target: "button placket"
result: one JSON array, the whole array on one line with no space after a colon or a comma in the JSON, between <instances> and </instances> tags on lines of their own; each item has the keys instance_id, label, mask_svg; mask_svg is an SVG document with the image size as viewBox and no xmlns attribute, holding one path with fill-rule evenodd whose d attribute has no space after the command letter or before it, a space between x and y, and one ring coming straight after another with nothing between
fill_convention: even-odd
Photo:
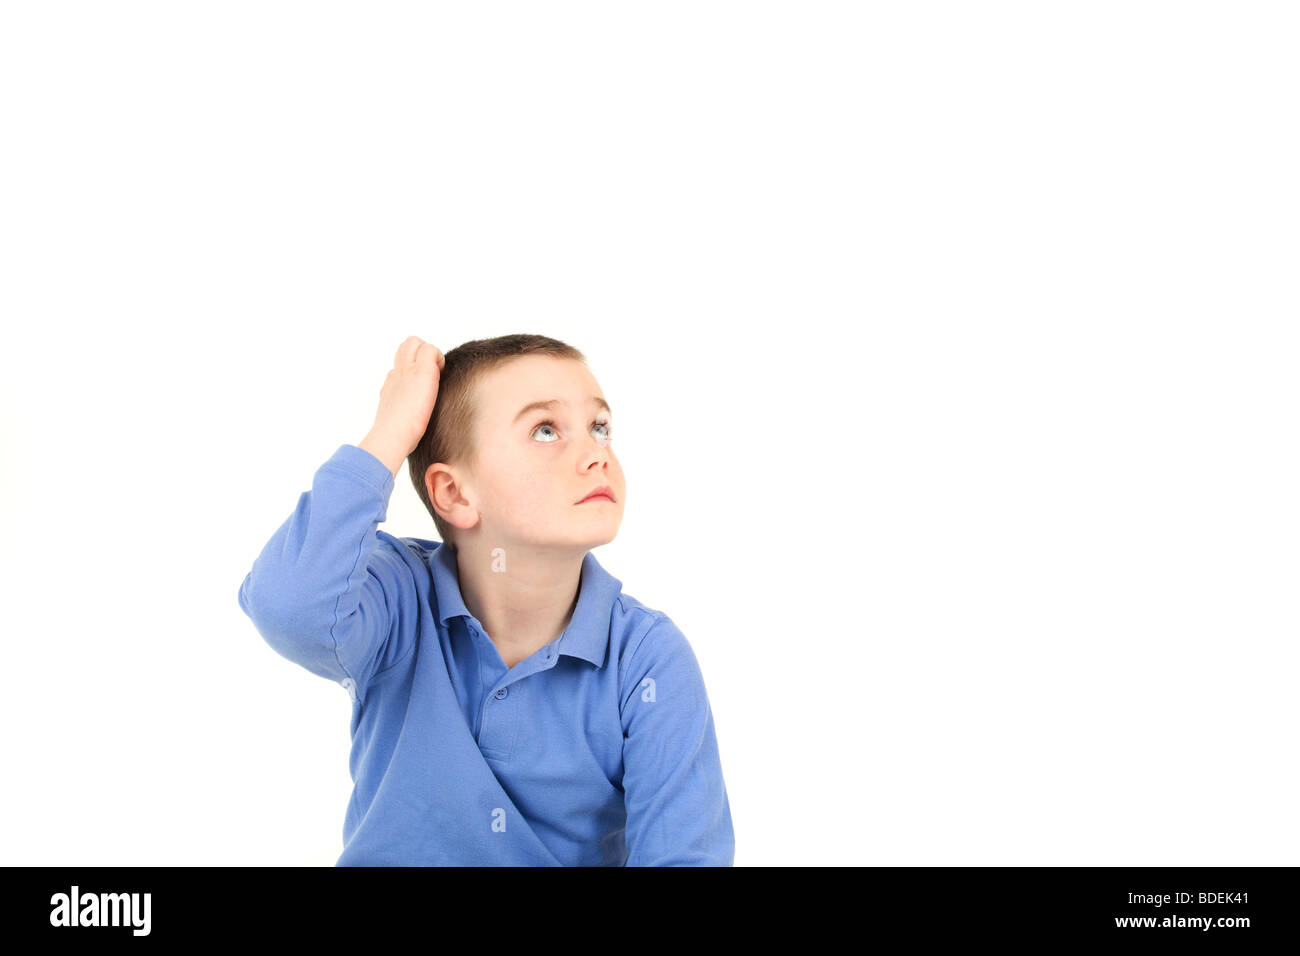
<instances>
[{"instance_id":1,"label":"button placket","mask_svg":"<svg viewBox=\"0 0 1300 956\"><path fill-rule=\"evenodd\" d=\"M479 744L485 755L497 759L510 759L513 753L519 715L517 709L516 694L511 694L508 687L502 686L486 695L482 707L482 717Z\"/></svg>"}]
</instances>

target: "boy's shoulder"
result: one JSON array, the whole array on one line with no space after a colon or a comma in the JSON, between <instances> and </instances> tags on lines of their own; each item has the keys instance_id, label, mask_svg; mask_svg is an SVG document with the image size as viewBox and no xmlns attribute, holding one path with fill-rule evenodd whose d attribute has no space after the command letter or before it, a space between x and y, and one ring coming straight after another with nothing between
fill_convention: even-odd
<instances>
[{"instance_id":1,"label":"boy's shoulder","mask_svg":"<svg viewBox=\"0 0 1300 956\"><path fill-rule=\"evenodd\" d=\"M388 535L395 541L418 553L427 560L435 551L443 545L441 541L410 536L398 536Z\"/></svg>"},{"instance_id":2,"label":"boy's shoulder","mask_svg":"<svg viewBox=\"0 0 1300 956\"><path fill-rule=\"evenodd\" d=\"M660 609L651 607L621 589L614 599L615 610L624 616L632 626L631 629L638 632L646 630L656 622L662 619L668 619L668 615Z\"/></svg>"},{"instance_id":3,"label":"boy's shoulder","mask_svg":"<svg viewBox=\"0 0 1300 956\"><path fill-rule=\"evenodd\" d=\"M427 539L394 535L380 529L375 532L379 545L374 555L385 559L395 566L405 565L412 571L423 569L431 572L432 559L437 550L441 546L441 542Z\"/></svg>"},{"instance_id":4,"label":"boy's shoulder","mask_svg":"<svg viewBox=\"0 0 1300 956\"><path fill-rule=\"evenodd\" d=\"M688 639L669 614L661 609L650 606L623 591L615 600L615 615L622 615L622 626L611 626L611 636L616 632L621 635L620 659L636 657L684 654L693 655Z\"/></svg>"}]
</instances>

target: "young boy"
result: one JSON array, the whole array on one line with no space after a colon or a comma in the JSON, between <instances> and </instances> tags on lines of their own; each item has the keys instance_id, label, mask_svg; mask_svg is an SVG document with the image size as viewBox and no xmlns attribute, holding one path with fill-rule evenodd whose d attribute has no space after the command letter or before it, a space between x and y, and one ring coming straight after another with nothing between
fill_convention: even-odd
<instances>
[{"instance_id":1,"label":"young boy","mask_svg":"<svg viewBox=\"0 0 1300 956\"><path fill-rule=\"evenodd\" d=\"M611 412L581 353L560 341L532 334L466 342L446 355L414 336L400 344L372 428L359 445L343 445L317 470L311 488L263 549L238 591L240 606L272 649L312 672L339 682L352 698L350 771L355 784L343 825L344 850L335 865L733 865L734 837L712 715L700 669L688 641L668 616L628 596L589 551L615 538L625 508L625 477L611 446ZM442 539L397 538L379 530L402 460L408 460L410 476Z\"/></svg>"}]
</instances>

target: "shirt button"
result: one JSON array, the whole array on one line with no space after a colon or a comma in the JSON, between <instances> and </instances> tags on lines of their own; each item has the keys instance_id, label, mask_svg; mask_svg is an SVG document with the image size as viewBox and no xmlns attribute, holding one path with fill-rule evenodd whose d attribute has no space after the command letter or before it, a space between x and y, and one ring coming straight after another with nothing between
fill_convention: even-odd
<instances>
[{"instance_id":1,"label":"shirt button","mask_svg":"<svg viewBox=\"0 0 1300 956\"><path fill-rule=\"evenodd\" d=\"M497 690L495 694L497 700L504 699L507 695L507 689L503 687Z\"/></svg>"}]
</instances>

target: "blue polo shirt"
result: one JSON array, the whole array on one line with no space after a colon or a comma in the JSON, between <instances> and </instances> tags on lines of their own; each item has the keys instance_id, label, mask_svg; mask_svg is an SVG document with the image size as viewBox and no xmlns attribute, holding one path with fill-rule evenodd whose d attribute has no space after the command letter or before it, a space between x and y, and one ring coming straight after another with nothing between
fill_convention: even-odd
<instances>
[{"instance_id":1,"label":"blue polo shirt","mask_svg":"<svg viewBox=\"0 0 1300 956\"><path fill-rule=\"evenodd\" d=\"M239 605L278 654L342 685L352 702L350 772L355 785L343 821L343 850L336 865L731 866L734 858L734 836L713 721L702 673L688 641L667 615L637 602L588 552L583 558L578 603L564 633L510 669L462 600L454 551L440 542L379 532L395 482L387 466L357 445L343 445L319 469L291 515L268 541L238 590Z\"/></svg>"}]
</instances>

